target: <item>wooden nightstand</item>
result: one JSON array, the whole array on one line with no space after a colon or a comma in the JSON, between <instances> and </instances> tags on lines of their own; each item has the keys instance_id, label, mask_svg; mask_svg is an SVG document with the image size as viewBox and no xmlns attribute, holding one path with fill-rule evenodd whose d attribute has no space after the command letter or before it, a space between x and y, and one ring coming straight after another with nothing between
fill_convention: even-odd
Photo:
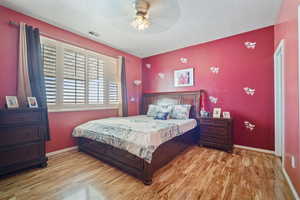
<instances>
[{"instance_id":1,"label":"wooden nightstand","mask_svg":"<svg viewBox=\"0 0 300 200\"><path fill-rule=\"evenodd\" d=\"M199 145L204 146L211 147L224 150L228 152L232 152L233 148L233 143L232 122L233 124L232 119L216 118L199 118L200 129L200 135L198 143Z\"/></svg>"}]
</instances>

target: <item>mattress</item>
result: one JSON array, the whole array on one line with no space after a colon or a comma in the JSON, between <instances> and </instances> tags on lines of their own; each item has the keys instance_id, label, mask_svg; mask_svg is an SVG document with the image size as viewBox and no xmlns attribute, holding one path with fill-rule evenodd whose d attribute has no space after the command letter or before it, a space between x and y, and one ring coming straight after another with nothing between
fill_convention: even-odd
<instances>
[{"instance_id":1,"label":"mattress","mask_svg":"<svg viewBox=\"0 0 300 200\"><path fill-rule=\"evenodd\" d=\"M73 131L72 135L75 137L82 137L94 140L103 143L108 144L120 149L125 150L145 160L146 162L151 163L152 155L159 146L175 137L183 134L197 126L197 123L195 119L191 119L181 120L177 119L159 120L155 120L151 117L147 117L146 115L137 115L139 116L123 117L117 117L94 120L77 126Z\"/></svg>"}]
</instances>

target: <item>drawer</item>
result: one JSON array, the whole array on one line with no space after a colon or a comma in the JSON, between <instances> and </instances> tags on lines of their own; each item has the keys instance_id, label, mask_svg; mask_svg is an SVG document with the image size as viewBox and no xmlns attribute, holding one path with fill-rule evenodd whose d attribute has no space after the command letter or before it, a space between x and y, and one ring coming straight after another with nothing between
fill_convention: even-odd
<instances>
[{"instance_id":1,"label":"drawer","mask_svg":"<svg viewBox=\"0 0 300 200\"><path fill-rule=\"evenodd\" d=\"M134 155L126 151L115 148L113 148L106 153L110 155L108 156L111 157L120 162L131 167L137 168L138 169L142 168L143 163L141 159Z\"/></svg>"},{"instance_id":2,"label":"drawer","mask_svg":"<svg viewBox=\"0 0 300 200\"><path fill-rule=\"evenodd\" d=\"M211 138L224 139L222 140L226 139L230 139L231 137L226 135L218 134L214 134L207 132L203 132L200 134L200 138L205 138L209 137Z\"/></svg>"},{"instance_id":3,"label":"drawer","mask_svg":"<svg viewBox=\"0 0 300 200\"><path fill-rule=\"evenodd\" d=\"M41 140L43 140L43 133L41 128L37 127L20 127L12 128L14 127L10 127L8 128L4 128L0 129L0 139L1 137L0 143L0 147L2 146L19 144L27 142L31 142Z\"/></svg>"},{"instance_id":4,"label":"drawer","mask_svg":"<svg viewBox=\"0 0 300 200\"><path fill-rule=\"evenodd\" d=\"M213 142L214 143L227 145L231 144L231 142L230 138L226 137L215 137L214 135L210 135L208 134L206 135L201 135L200 138L200 142L203 141Z\"/></svg>"},{"instance_id":5,"label":"drawer","mask_svg":"<svg viewBox=\"0 0 300 200\"><path fill-rule=\"evenodd\" d=\"M38 159L40 159L43 155L44 150L44 146L43 143L33 143L31 144L24 145L14 148L15 149L1 150L0 153L0 167L5 167L5 166L19 163L33 160Z\"/></svg>"},{"instance_id":6,"label":"drawer","mask_svg":"<svg viewBox=\"0 0 300 200\"><path fill-rule=\"evenodd\" d=\"M97 143L96 141L91 141L93 142L88 142L83 145L86 147L86 148L91 150L97 153L102 154L106 154L107 150L111 148L112 147L108 147L108 145L102 144Z\"/></svg>"},{"instance_id":7,"label":"drawer","mask_svg":"<svg viewBox=\"0 0 300 200\"><path fill-rule=\"evenodd\" d=\"M208 133L212 135L219 135L228 136L229 134L227 127L213 126L203 126L205 125L201 126L200 124L200 133Z\"/></svg>"},{"instance_id":8,"label":"drawer","mask_svg":"<svg viewBox=\"0 0 300 200\"><path fill-rule=\"evenodd\" d=\"M200 128L201 126L201 125L205 125L220 126L227 127L229 122L228 120L220 119L214 119L204 118L200 118Z\"/></svg>"},{"instance_id":9,"label":"drawer","mask_svg":"<svg viewBox=\"0 0 300 200\"><path fill-rule=\"evenodd\" d=\"M0 124L3 125L7 124L24 123L33 122L37 122L42 120L42 112L38 111L24 112L10 112L0 113Z\"/></svg>"},{"instance_id":10,"label":"drawer","mask_svg":"<svg viewBox=\"0 0 300 200\"><path fill-rule=\"evenodd\" d=\"M233 149L233 145L229 144L230 145L221 144L208 141L200 141L199 144L204 146L209 147L220 149L227 151L232 151Z\"/></svg>"}]
</instances>

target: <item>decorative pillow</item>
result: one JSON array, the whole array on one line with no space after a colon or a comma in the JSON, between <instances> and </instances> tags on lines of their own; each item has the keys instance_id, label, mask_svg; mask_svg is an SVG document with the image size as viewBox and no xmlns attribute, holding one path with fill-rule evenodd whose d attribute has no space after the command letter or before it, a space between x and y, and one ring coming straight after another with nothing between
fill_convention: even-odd
<instances>
[{"instance_id":1,"label":"decorative pillow","mask_svg":"<svg viewBox=\"0 0 300 200\"><path fill-rule=\"evenodd\" d=\"M147 116L151 117L155 117L157 112L161 111L160 110L160 107L158 105L150 104L148 107Z\"/></svg>"},{"instance_id":2,"label":"decorative pillow","mask_svg":"<svg viewBox=\"0 0 300 200\"><path fill-rule=\"evenodd\" d=\"M166 112L171 113L173 109L173 106L175 105L159 105L159 111L162 112Z\"/></svg>"},{"instance_id":3,"label":"decorative pillow","mask_svg":"<svg viewBox=\"0 0 300 200\"><path fill-rule=\"evenodd\" d=\"M159 120L167 120L168 118L169 113L167 112L157 112L155 117L154 118L154 119Z\"/></svg>"},{"instance_id":4,"label":"decorative pillow","mask_svg":"<svg viewBox=\"0 0 300 200\"><path fill-rule=\"evenodd\" d=\"M190 112L191 106L192 105L187 104L183 104L181 105L174 105L173 109L171 113L170 117L174 119L189 119Z\"/></svg>"}]
</instances>

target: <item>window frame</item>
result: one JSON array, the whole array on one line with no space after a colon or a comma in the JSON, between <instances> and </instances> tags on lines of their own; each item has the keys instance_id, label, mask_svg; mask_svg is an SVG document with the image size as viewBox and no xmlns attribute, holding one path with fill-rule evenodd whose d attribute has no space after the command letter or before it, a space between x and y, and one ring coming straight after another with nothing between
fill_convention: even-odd
<instances>
[{"instance_id":1,"label":"window frame","mask_svg":"<svg viewBox=\"0 0 300 200\"><path fill-rule=\"evenodd\" d=\"M103 110L120 109L121 105L121 98L120 93L121 89L120 70L120 57L119 59L105 55L99 53L94 51L89 50L57 40L52 39L41 35L41 47L43 44L57 47L56 48L56 103L51 105L47 103L49 113L50 112L89 111L90 110ZM116 76L114 81L118 84L118 91L117 91L119 98L119 103L115 104L109 104L109 99L108 92L109 94L108 86L104 85L104 104L89 104L89 91L88 84L89 86L88 67L88 57L96 57L97 59L111 62L109 66L112 64L116 66L115 72L115 76ZM64 53L65 49L71 50L84 55L85 57L85 104L64 104L63 100L64 98ZM106 75L104 71L104 81ZM42 54L42 62L44 58ZM109 78L108 78L108 80L114 80Z\"/></svg>"}]
</instances>

